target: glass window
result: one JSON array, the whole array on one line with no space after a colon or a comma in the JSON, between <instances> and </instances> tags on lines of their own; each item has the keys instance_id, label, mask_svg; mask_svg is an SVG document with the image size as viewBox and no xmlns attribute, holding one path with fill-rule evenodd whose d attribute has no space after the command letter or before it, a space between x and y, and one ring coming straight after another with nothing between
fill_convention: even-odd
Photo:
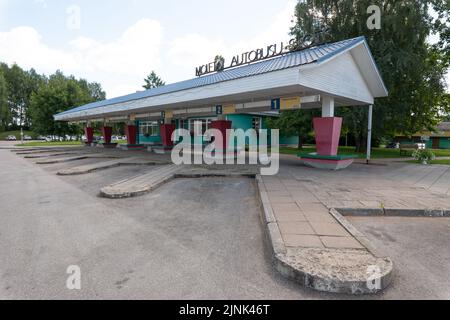
<instances>
[{"instance_id":1,"label":"glass window","mask_svg":"<svg viewBox=\"0 0 450 320\"><path fill-rule=\"evenodd\" d=\"M252 128L255 130L259 132L260 131L262 127L261 124L262 122L261 117L253 117L252 124Z\"/></svg>"},{"instance_id":2,"label":"glass window","mask_svg":"<svg viewBox=\"0 0 450 320\"><path fill-rule=\"evenodd\" d=\"M160 135L160 123L156 121L153 121L149 122L140 122L139 129L139 133L142 135L150 137L156 137Z\"/></svg>"}]
</instances>

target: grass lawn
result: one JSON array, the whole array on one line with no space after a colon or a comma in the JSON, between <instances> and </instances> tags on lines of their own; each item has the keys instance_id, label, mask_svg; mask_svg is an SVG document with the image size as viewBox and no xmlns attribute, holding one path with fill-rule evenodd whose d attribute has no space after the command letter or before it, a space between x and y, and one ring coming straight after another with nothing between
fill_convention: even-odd
<instances>
[{"instance_id":1,"label":"grass lawn","mask_svg":"<svg viewBox=\"0 0 450 320\"><path fill-rule=\"evenodd\" d=\"M19 144L15 146L26 147L45 147L50 146L48 147L55 146L80 146L85 144L79 141L52 142L41 141L37 141L35 142L28 142L23 144ZM125 140L121 140L119 141L114 141L114 143L122 144L126 144L128 142Z\"/></svg>"},{"instance_id":2,"label":"grass lawn","mask_svg":"<svg viewBox=\"0 0 450 320\"><path fill-rule=\"evenodd\" d=\"M56 146L80 146L83 144L79 141L66 141L60 142L58 141L54 142L38 141L35 141L31 142L27 142L23 144L18 144L15 146L26 147L37 147Z\"/></svg>"},{"instance_id":3,"label":"grass lawn","mask_svg":"<svg viewBox=\"0 0 450 320\"><path fill-rule=\"evenodd\" d=\"M372 159L393 158L408 158L411 156L400 155L400 151L397 149L374 148L372 151ZM296 155L300 153L311 153L316 152L315 146L306 146L300 151L296 148L280 147L280 154L287 154ZM355 154L355 147L339 147L339 155ZM437 157L450 157L450 150L432 150ZM357 155L361 159L366 159L366 153L361 153Z\"/></svg>"},{"instance_id":4,"label":"grass lawn","mask_svg":"<svg viewBox=\"0 0 450 320\"><path fill-rule=\"evenodd\" d=\"M16 130L18 131L14 131L0 132L0 141L5 141L8 136L10 135L15 136L18 141L20 141L21 137L20 130ZM29 131L24 131L24 135L26 135L31 136L34 140L37 136L38 135L33 132Z\"/></svg>"}]
</instances>

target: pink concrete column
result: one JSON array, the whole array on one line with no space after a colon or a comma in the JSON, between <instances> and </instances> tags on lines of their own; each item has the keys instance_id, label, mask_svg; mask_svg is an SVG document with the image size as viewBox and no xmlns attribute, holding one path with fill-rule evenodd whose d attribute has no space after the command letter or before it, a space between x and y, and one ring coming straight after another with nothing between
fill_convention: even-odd
<instances>
[{"instance_id":1,"label":"pink concrete column","mask_svg":"<svg viewBox=\"0 0 450 320\"><path fill-rule=\"evenodd\" d=\"M92 127L87 127L85 128L86 144L92 144L94 140L94 131Z\"/></svg>"},{"instance_id":2,"label":"pink concrete column","mask_svg":"<svg viewBox=\"0 0 450 320\"><path fill-rule=\"evenodd\" d=\"M175 130L176 130L176 126L173 124L162 124L160 127L160 132L162 143L164 147L173 147L174 145L173 141L172 140L172 135Z\"/></svg>"},{"instance_id":3,"label":"pink concrete column","mask_svg":"<svg viewBox=\"0 0 450 320\"><path fill-rule=\"evenodd\" d=\"M104 139L104 144L111 144L112 138L112 134L113 128L111 127L106 126L102 128L102 132Z\"/></svg>"},{"instance_id":4,"label":"pink concrete column","mask_svg":"<svg viewBox=\"0 0 450 320\"><path fill-rule=\"evenodd\" d=\"M314 122L314 128L316 136L316 141L317 151L318 155L325 156L337 156L338 152L340 136L343 120L342 118L334 117L326 117L322 118L315 118L313 122Z\"/></svg>"},{"instance_id":5,"label":"pink concrete column","mask_svg":"<svg viewBox=\"0 0 450 320\"><path fill-rule=\"evenodd\" d=\"M228 131L232 129L232 121L224 120L216 120L218 121L213 121L211 124L211 129L215 129L220 131L222 134L223 138L221 142L217 137L216 140L216 148L221 148L224 152L228 149L230 137L229 136L230 132Z\"/></svg>"},{"instance_id":6,"label":"pink concrete column","mask_svg":"<svg viewBox=\"0 0 450 320\"><path fill-rule=\"evenodd\" d=\"M127 144L130 145L136 145L136 136L137 130L135 125L125 125L125 134L127 137Z\"/></svg>"}]
</instances>

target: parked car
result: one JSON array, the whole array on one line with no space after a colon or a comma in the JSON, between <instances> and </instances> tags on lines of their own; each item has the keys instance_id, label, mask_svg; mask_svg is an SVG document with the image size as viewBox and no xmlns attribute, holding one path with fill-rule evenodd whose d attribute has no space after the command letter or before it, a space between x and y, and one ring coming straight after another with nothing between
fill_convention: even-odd
<instances>
[{"instance_id":1,"label":"parked car","mask_svg":"<svg viewBox=\"0 0 450 320\"><path fill-rule=\"evenodd\" d=\"M12 135L8 135L10 136L7 136L6 140L9 141L16 141L17 140L16 136Z\"/></svg>"},{"instance_id":2,"label":"parked car","mask_svg":"<svg viewBox=\"0 0 450 320\"><path fill-rule=\"evenodd\" d=\"M46 139L46 137L44 136L39 136L38 135L37 140L41 141L45 141Z\"/></svg>"},{"instance_id":3,"label":"parked car","mask_svg":"<svg viewBox=\"0 0 450 320\"><path fill-rule=\"evenodd\" d=\"M400 143L393 142L391 143L385 148L390 149L399 149L400 147Z\"/></svg>"},{"instance_id":4,"label":"parked car","mask_svg":"<svg viewBox=\"0 0 450 320\"><path fill-rule=\"evenodd\" d=\"M24 138L25 141L30 141L34 139L30 136L28 135L25 135Z\"/></svg>"}]
</instances>

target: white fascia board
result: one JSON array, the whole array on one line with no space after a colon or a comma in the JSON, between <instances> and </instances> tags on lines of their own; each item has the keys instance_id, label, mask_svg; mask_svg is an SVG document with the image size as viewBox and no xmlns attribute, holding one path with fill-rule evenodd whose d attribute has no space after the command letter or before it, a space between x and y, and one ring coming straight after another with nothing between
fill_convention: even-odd
<instances>
[{"instance_id":1,"label":"white fascia board","mask_svg":"<svg viewBox=\"0 0 450 320\"><path fill-rule=\"evenodd\" d=\"M299 67L294 67L258 75L227 81L205 86L147 98L140 99L118 104L114 104L82 111L55 116L55 120L68 121L74 119L78 119L96 117L116 113L131 113L139 109L141 113L146 113L145 108L154 108L160 110L166 108L170 111L172 105L186 103L194 103L197 101L204 101L210 99L226 99L227 96L234 96L255 91L261 91L292 86L298 86L299 72L298 74Z\"/></svg>"},{"instance_id":2,"label":"white fascia board","mask_svg":"<svg viewBox=\"0 0 450 320\"><path fill-rule=\"evenodd\" d=\"M361 40L361 41L324 60L302 66L300 70L307 70L333 61L350 52L364 77L367 84L375 98L388 97L388 92L369 47L365 40Z\"/></svg>"},{"instance_id":3,"label":"white fascia board","mask_svg":"<svg viewBox=\"0 0 450 320\"><path fill-rule=\"evenodd\" d=\"M355 105L373 104L374 100L373 94L356 62L348 50L345 50L331 59L327 60L322 63L316 63L301 67L299 72L300 74L299 82L301 86L307 87L322 94L328 95L353 101Z\"/></svg>"},{"instance_id":4,"label":"white fascia board","mask_svg":"<svg viewBox=\"0 0 450 320\"><path fill-rule=\"evenodd\" d=\"M381 76L380 72L370 51L368 48L368 44L365 42L359 46L352 49L351 53L355 61L366 79L368 85L371 89L373 93L375 98L387 97L389 94L387 89Z\"/></svg>"}]
</instances>

